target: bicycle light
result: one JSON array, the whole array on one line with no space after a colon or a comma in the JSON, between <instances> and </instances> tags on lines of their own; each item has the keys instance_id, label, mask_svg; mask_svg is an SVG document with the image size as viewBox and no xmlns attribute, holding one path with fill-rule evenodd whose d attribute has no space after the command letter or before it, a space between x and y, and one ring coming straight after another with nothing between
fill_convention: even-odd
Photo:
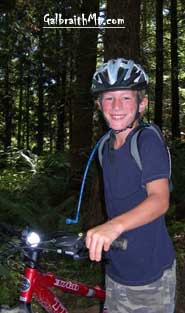
<instances>
[{"instance_id":1,"label":"bicycle light","mask_svg":"<svg viewBox=\"0 0 185 313\"><path fill-rule=\"evenodd\" d=\"M40 242L40 236L36 233L34 232L30 232L27 236L26 241L26 243L32 246L33 247L37 247Z\"/></svg>"}]
</instances>

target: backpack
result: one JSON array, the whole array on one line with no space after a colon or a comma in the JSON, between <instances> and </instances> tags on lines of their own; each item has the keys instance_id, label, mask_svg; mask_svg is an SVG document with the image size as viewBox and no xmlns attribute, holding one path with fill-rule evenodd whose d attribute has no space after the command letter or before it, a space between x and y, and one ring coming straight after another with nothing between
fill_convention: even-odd
<instances>
[{"instance_id":1,"label":"backpack","mask_svg":"<svg viewBox=\"0 0 185 313\"><path fill-rule=\"evenodd\" d=\"M169 176L169 180L171 176L171 158L169 149L165 142L163 135L161 131L158 126L152 123L149 123L141 122L137 128L136 128L134 133L131 139L130 144L130 152L133 159L136 163L139 169L142 171L143 165L142 167L142 162L139 150L138 143L138 139L142 131L146 128L147 128L153 131L157 134L158 137L165 146L166 147L169 159L170 171ZM100 164L102 167L102 162L103 150L105 142L109 140L111 138L112 130L109 130L100 140L98 150L98 156Z\"/></svg>"}]
</instances>

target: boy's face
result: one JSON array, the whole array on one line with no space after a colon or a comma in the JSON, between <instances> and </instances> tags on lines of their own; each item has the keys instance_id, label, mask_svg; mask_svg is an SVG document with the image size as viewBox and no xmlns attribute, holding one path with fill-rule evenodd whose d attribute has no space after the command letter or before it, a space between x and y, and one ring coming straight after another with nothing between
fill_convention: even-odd
<instances>
[{"instance_id":1,"label":"boy's face","mask_svg":"<svg viewBox=\"0 0 185 313\"><path fill-rule=\"evenodd\" d=\"M108 91L103 93L101 103L99 103L99 107L103 114L110 128L112 128L115 130L126 129L133 121L135 117L137 110L138 106L138 102L137 91L133 90L119 90L115 91ZM143 112L147 104L147 98L143 98L139 105L139 112Z\"/></svg>"}]
</instances>

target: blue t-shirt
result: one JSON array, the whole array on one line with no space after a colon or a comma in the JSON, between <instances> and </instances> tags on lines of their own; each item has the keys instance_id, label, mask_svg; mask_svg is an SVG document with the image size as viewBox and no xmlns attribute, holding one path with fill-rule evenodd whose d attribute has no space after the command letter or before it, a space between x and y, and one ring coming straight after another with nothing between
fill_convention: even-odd
<instances>
[{"instance_id":1,"label":"blue t-shirt","mask_svg":"<svg viewBox=\"0 0 185 313\"><path fill-rule=\"evenodd\" d=\"M133 131L128 136L125 143L119 149L110 151L108 141L105 145L103 153L103 165L104 187L106 206L108 217L110 219L130 210L146 199L147 195L145 187L146 183L161 178L169 178L170 167L168 154L165 146L154 131L146 128L141 133L138 140L139 149L143 168L141 172L130 153L130 141ZM106 273L114 280L120 283L128 285L143 285L148 284L158 279L162 276L164 270L172 266L175 256L174 249L165 224L164 215L145 225L123 233L122 236L128 240L128 246L126 251L110 249L106 255L110 260L106 267Z\"/></svg>"}]
</instances>

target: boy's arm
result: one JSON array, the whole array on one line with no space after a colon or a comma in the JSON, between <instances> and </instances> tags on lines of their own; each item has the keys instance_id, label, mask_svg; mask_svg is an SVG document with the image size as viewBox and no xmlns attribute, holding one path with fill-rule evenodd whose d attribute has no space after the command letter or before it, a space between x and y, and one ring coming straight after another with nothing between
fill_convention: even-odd
<instances>
[{"instance_id":1,"label":"boy's arm","mask_svg":"<svg viewBox=\"0 0 185 313\"><path fill-rule=\"evenodd\" d=\"M137 206L131 210L116 217L103 224L98 226L91 229L87 232L86 241L86 245L89 250L89 255L91 260L101 261L102 250L108 251L112 242L124 232L128 231L151 222L162 215L168 210L169 204L169 183L167 178L162 178L150 182L146 184L147 198L141 203Z\"/></svg>"}]
</instances>

